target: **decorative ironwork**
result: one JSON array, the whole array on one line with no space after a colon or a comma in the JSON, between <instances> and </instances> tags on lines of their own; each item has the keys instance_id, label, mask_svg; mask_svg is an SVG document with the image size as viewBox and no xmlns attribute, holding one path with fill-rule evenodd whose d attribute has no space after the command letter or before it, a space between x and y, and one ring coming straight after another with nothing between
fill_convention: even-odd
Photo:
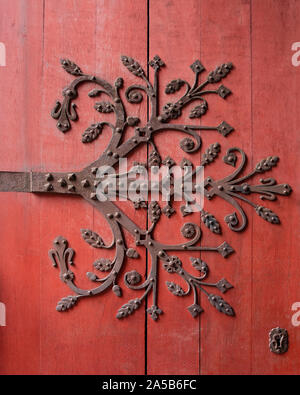
<instances>
[{"instance_id":1,"label":"decorative ironwork","mask_svg":"<svg viewBox=\"0 0 300 395\"><path fill-rule=\"evenodd\" d=\"M136 245L145 246L151 258L151 267L146 280L134 269L124 275L124 285L133 290L144 290L143 295L124 304L117 312L117 318L127 317L140 307L144 299L152 292L153 298L152 304L146 312L156 321L163 311L158 307L157 293L158 283L158 264L162 261L162 267L169 273L178 275L186 282L186 290L174 282L167 282L166 286L173 295L181 297L193 292L194 297L193 304L187 308L193 317L197 317L203 310L199 304L198 291L202 292L214 308L227 315L234 316L234 310L221 296L207 291L214 288L223 294L233 287L224 277L213 284L206 281L209 273L209 266L197 257L191 257L191 265L200 273L196 276L190 274L178 256L170 254L175 251L205 251L219 253L224 259L235 251L226 241L217 246L203 246L201 242L202 232L199 226L191 222L185 224L181 230L182 235L187 241L174 245L163 244L154 238L153 232L162 215L169 217L175 213L173 206L174 193L170 193L169 200L165 206L161 208L158 202L147 203L147 198L133 202L136 209L147 208L151 225L149 229L141 229L118 207L110 200L98 201L96 189L100 181L96 176L98 168L106 165L115 167L120 157L126 157L140 145L148 142L150 150L147 166L159 166L163 164L171 168L176 164L170 156L163 160L154 141L154 135L159 132L168 131L179 131L189 135L180 141L180 147L184 152L193 153L200 149L202 141L198 131L216 131L226 138L234 129L224 120L218 126L187 125L173 124L172 120L180 117L185 106L195 101L201 102L190 111L189 118L202 118L208 110L208 103L205 97L210 94L218 94L223 100L232 92L222 84L215 89L208 87L220 82L230 73L234 66L230 63L225 63L208 74L204 82L199 83L199 76L205 69L198 59L190 66L195 75L193 84L181 79L174 80L167 84L165 93L170 94L185 90L178 101L166 103L160 112L158 102L159 70L166 65L157 55L149 64L154 70L154 83L152 84L140 64L130 57L122 56L121 61L127 69L144 83L130 86L125 91L126 100L131 103L141 103L144 93L148 98L151 110L149 120L143 127L139 118L126 115L125 107L119 93L124 83L123 78L117 78L113 85L93 75L87 75L73 62L67 59L61 59L62 68L76 77L62 92L63 100L56 103L50 115L57 120L57 128L64 133L71 129L71 123L78 119L75 103L72 102L78 95L78 86L89 83L96 85L89 93L89 97L108 96L109 100L95 102L94 109L102 114L114 112L116 118L115 123L105 122L93 123L82 133L82 142L86 144L94 141L109 127L112 132L111 140L98 159L79 172L61 173L46 173L36 172L22 173L0 172L0 191L17 191L41 193L55 193L79 195L104 215L113 233L113 240L108 246L97 233L88 229L81 229L82 238L93 248L115 248L115 256L112 260L103 258L96 260L93 265L96 271L109 273L103 277L99 277L93 272L87 272L87 278L96 285L90 289L81 289L76 286L74 274L70 268L73 264L74 250L68 246L68 241L60 235L55 240L49 254L54 267L58 267L60 271L60 279L76 294L62 298L57 305L57 311L66 311L75 305L79 299L99 294L111 287L116 296L122 296L122 290L117 283L119 274L125 260L137 258L138 254L134 248L127 246L122 230L126 229L133 237ZM232 231L240 231L245 228L247 221L246 214L238 203L239 199L251 205L262 219L274 224L279 224L279 217L266 207L255 204L245 196L259 192L261 199L275 200L277 195L290 195L291 187L286 184L277 184L273 178L261 179L259 185L248 185L249 178L270 170L277 165L278 157L268 157L257 164L254 170L245 176L239 176L246 164L246 155L242 149L234 147L229 149L223 159L224 163L236 168L230 175L216 181L207 176L204 187L204 195L208 200L218 196L233 206L235 211L225 217L225 222ZM221 150L220 144L216 143L209 146L202 155L201 166L207 166L217 159ZM212 214L202 210L201 217L204 225L214 234L221 234L221 225ZM183 216L191 215L191 203L185 196L184 203L180 210ZM134 128L134 136L124 139L124 133L128 127ZM121 195L120 182L123 176L128 176L130 172L118 176L117 191ZM180 164L182 168L193 164L184 157ZM197 170L193 170L190 176L193 180ZM196 192L199 186L194 181L193 188ZM161 191L162 184L157 188Z\"/></svg>"},{"instance_id":2,"label":"decorative ironwork","mask_svg":"<svg viewBox=\"0 0 300 395\"><path fill-rule=\"evenodd\" d=\"M287 330L283 328L278 327L272 329L269 334L269 347L271 352L278 354L282 354L286 352L287 352L289 344L288 339L288 334Z\"/></svg>"}]
</instances>

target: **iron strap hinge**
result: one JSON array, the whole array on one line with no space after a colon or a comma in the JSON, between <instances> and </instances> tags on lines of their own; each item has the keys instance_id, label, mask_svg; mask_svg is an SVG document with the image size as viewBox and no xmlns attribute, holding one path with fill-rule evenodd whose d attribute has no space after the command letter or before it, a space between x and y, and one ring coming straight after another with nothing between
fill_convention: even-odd
<instances>
[{"instance_id":1,"label":"iron strap hinge","mask_svg":"<svg viewBox=\"0 0 300 395\"><path fill-rule=\"evenodd\" d=\"M32 189L32 172L18 172L0 171L0 192L33 192Z\"/></svg>"}]
</instances>

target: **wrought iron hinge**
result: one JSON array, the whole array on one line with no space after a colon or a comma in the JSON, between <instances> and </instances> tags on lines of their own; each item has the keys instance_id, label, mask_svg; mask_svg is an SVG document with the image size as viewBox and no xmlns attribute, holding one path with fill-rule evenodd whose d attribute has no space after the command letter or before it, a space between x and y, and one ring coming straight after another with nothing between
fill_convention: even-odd
<instances>
[{"instance_id":1,"label":"wrought iron hinge","mask_svg":"<svg viewBox=\"0 0 300 395\"><path fill-rule=\"evenodd\" d=\"M235 251L225 240L216 246L204 246L200 244L202 232L198 224L188 222L180 229L185 241L174 245L163 244L154 238L154 230L162 215L169 217L175 214L172 193L163 208L158 202L139 200L133 202L136 209L147 209L151 225L149 229L142 229L110 200L98 201L97 194L98 179L96 170L102 166L115 166L121 157L126 157L144 143L149 144L148 167L165 165L170 168L176 164L172 157L162 158L154 138L155 133L178 131L188 135L180 141L180 148L186 153L196 153L202 145L200 132L216 133L226 139L235 129L223 120L215 126L179 124L171 122L180 117L184 108L195 100L199 103L190 111L189 118L202 118L208 110L207 95L215 94L225 100L232 92L220 82L234 69L232 63L225 63L209 73L201 84L199 76L205 69L198 59L191 66L194 77L193 83L180 79L173 80L164 88L167 95L177 92L184 92L177 101L166 103L160 111L158 102L159 70L166 65L157 55L149 62L154 71L154 84L150 82L140 64L130 57L121 56L122 64L143 83L128 87L125 91L126 100L131 103L140 103L145 93L149 99L151 111L149 121L143 125L137 116L127 116L119 91L123 88L124 81L119 76L112 85L97 76L85 74L73 61L61 59L62 68L76 78L63 91L63 101L57 101L51 113L52 117L57 120L57 128L65 134L78 118L76 107L73 101L78 95L78 87L83 84L92 84L93 88L88 95L93 98L105 94L109 101L97 101L94 105L96 111L103 114L115 113L115 124L105 121L91 124L82 134L82 142L86 144L93 142L107 129L111 129L112 137L107 147L98 159L79 172L59 173L50 172L46 173L32 172L28 173L0 172L0 191L55 193L80 196L103 214L114 235L113 240L108 244L93 230L81 229L83 239L93 248L115 248L115 256L112 260L100 258L93 263L94 271L86 274L94 285L89 289L80 289L75 284L75 276L71 269L73 262L74 250L68 246L68 241L61 236L56 238L49 255L54 266L60 268L60 278L75 294L61 298L57 305L57 311L66 311L75 305L79 299L100 294L110 287L118 298L123 294L118 284L119 274L126 259L138 258L138 254L133 246L127 246L122 231L123 227L131 234L136 245L144 246L148 250L152 264L146 279L134 269L124 275L124 285L133 290L144 290L143 295L127 302L117 312L117 318L127 317L140 307L144 299L152 292L153 300L147 311L153 320L157 320L162 311L158 306L158 263L169 273L179 275L186 283L185 289L175 282L167 281L166 286L173 295L180 297L193 293L193 302L187 309L193 317L197 317L203 310L199 303L198 292L206 296L211 305L219 311L229 316L234 316L234 309L216 291L223 294L233 287L225 278L207 283L209 271L207 263L195 256L190 257L190 264L198 271L198 275L190 274L187 265L176 255L176 251L188 251L192 254L202 251L216 253L225 258ZM223 159L226 166L233 167L232 174L218 180L209 177L205 178L204 195L207 199L222 198L233 207L233 211L226 215L225 222L232 231L239 232L246 228L247 217L238 200L249 204L261 218L273 224L279 224L279 217L271 209L248 200L250 195L257 192L262 200L275 200L278 195L290 195L291 187L287 184L279 184L272 178L261 178L259 186L250 184L251 178L257 174L262 175L277 166L279 158L275 156L268 156L260 161L247 175L240 175L246 166L246 154L242 149L235 147L227 150ZM217 142L203 150L201 166L208 166L218 159L222 146ZM215 235L221 235L221 225L214 215L202 209L201 221ZM191 201L184 200L180 210L183 217L191 214ZM124 139L125 132L129 127L134 129L134 136ZM184 157L180 165L184 168L193 164ZM193 187L197 192L197 185L193 182ZM197 174L193 170L191 178Z\"/></svg>"}]
</instances>

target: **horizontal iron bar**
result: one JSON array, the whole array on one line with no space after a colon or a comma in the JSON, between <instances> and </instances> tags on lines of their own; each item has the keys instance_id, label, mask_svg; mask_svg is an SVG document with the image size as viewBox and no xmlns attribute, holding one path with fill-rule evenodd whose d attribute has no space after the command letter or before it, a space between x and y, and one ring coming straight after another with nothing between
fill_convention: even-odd
<instances>
[{"instance_id":1,"label":"horizontal iron bar","mask_svg":"<svg viewBox=\"0 0 300 395\"><path fill-rule=\"evenodd\" d=\"M16 172L0 171L0 192L32 192L31 182L32 178L32 173L30 172Z\"/></svg>"}]
</instances>

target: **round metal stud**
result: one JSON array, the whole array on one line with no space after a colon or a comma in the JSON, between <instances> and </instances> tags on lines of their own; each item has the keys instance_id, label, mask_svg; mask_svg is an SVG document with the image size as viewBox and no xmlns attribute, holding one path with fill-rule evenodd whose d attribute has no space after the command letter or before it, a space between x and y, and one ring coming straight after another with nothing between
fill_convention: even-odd
<instances>
[{"instance_id":1,"label":"round metal stud","mask_svg":"<svg viewBox=\"0 0 300 395\"><path fill-rule=\"evenodd\" d=\"M58 183L59 183L61 187L66 187L67 185L67 183L65 179L60 178L58 181Z\"/></svg>"},{"instance_id":2,"label":"round metal stud","mask_svg":"<svg viewBox=\"0 0 300 395\"><path fill-rule=\"evenodd\" d=\"M85 179L81 181L82 186L85 188L89 187L90 185L89 181L86 179Z\"/></svg>"},{"instance_id":3,"label":"round metal stud","mask_svg":"<svg viewBox=\"0 0 300 395\"><path fill-rule=\"evenodd\" d=\"M48 173L44 176L46 177L46 181L52 181L53 179L53 175L50 173Z\"/></svg>"},{"instance_id":4,"label":"round metal stud","mask_svg":"<svg viewBox=\"0 0 300 395\"><path fill-rule=\"evenodd\" d=\"M68 187L68 191L73 192L76 190L75 186L73 185L69 185Z\"/></svg>"},{"instance_id":5,"label":"round metal stud","mask_svg":"<svg viewBox=\"0 0 300 395\"><path fill-rule=\"evenodd\" d=\"M54 189L52 184L48 183L44 185L46 191L52 191Z\"/></svg>"},{"instance_id":6,"label":"round metal stud","mask_svg":"<svg viewBox=\"0 0 300 395\"><path fill-rule=\"evenodd\" d=\"M90 196L91 199L93 200L97 200L97 194L95 193L91 193Z\"/></svg>"},{"instance_id":7,"label":"round metal stud","mask_svg":"<svg viewBox=\"0 0 300 395\"><path fill-rule=\"evenodd\" d=\"M71 181L75 181L76 179L76 174L75 173L72 173L68 174L68 180Z\"/></svg>"},{"instance_id":8,"label":"round metal stud","mask_svg":"<svg viewBox=\"0 0 300 395\"><path fill-rule=\"evenodd\" d=\"M95 175L97 173L98 169L97 167L92 167L91 169L91 173Z\"/></svg>"}]
</instances>

